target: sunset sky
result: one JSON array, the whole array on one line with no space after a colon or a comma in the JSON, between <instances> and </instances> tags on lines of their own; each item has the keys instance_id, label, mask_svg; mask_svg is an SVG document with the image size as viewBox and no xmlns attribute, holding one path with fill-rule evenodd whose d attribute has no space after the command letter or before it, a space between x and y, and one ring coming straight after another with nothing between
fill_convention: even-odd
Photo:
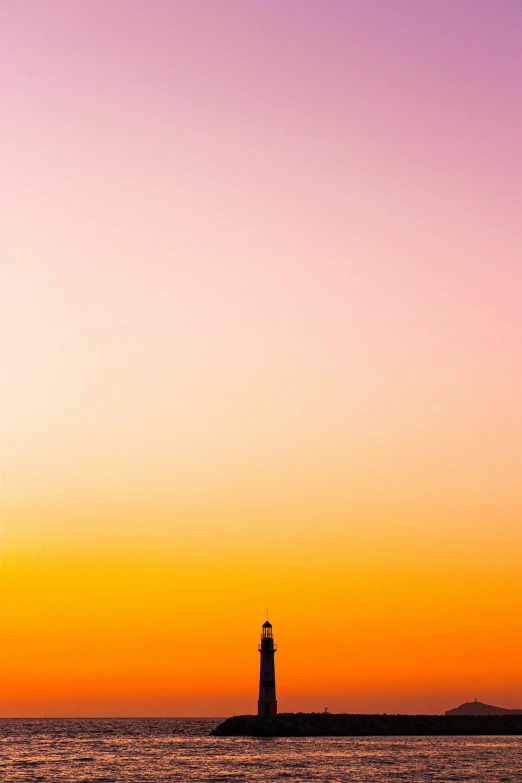
<instances>
[{"instance_id":1,"label":"sunset sky","mask_svg":"<svg viewBox=\"0 0 522 783\"><path fill-rule=\"evenodd\" d=\"M279 710L440 712L472 698L522 709L522 3L514 0L6 0L0 3L0 343L0 715L226 715L256 711L260 628L268 606L276 640Z\"/></svg>"}]
</instances>

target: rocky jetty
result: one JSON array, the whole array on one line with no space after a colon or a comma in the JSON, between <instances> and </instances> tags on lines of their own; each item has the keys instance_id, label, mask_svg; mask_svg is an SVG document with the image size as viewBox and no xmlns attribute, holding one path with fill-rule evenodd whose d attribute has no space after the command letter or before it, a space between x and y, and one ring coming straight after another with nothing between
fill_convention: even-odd
<instances>
[{"instance_id":1,"label":"rocky jetty","mask_svg":"<svg viewBox=\"0 0 522 783\"><path fill-rule=\"evenodd\" d=\"M293 737L306 736L410 736L465 735L522 735L522 714L484 715L391 715L308 713L284 713L270 717L261 717L250 715L237 716L227 719L211 733L216 736Z\"/></svg>"}]
</instances>

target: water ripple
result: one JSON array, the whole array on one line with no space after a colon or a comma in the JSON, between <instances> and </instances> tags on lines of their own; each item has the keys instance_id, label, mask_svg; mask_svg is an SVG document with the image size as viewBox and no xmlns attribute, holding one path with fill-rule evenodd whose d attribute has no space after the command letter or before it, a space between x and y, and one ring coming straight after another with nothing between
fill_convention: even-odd
<instances>
[{"instance_id":1,"label":"water ripple","mask_svg":"<svg viewBox=\"0 0 522 783\"><path fill-rule=\"evenodd\" d=\"M5 783L88 783L236 783L265 781L291 783L397 783L402 780L411 783L508 783L522 779L522 737L436 737L276 738L272 739L211 737L210 732L220 721L211 719L59 720L0 720L0 779Z\"/></svg>"}]
</instances>

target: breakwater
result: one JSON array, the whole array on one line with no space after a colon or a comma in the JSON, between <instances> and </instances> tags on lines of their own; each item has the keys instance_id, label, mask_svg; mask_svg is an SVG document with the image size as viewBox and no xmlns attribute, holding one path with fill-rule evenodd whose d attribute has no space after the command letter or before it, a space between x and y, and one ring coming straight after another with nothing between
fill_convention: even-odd
<instances>
[{"instance_id":1,"label":"breakwater","mask_svg":"<svg viewBox=\"0 0 522 783\"><path fill-rule=\"evenodd\" d=\"M284 713L271 717L261 717L250 715L230 717L211 732L215 736L301 737L299 736L427 736L476 735L522 735L522 715L408 715L301 713Z\"/></svg>"}]
</instances>

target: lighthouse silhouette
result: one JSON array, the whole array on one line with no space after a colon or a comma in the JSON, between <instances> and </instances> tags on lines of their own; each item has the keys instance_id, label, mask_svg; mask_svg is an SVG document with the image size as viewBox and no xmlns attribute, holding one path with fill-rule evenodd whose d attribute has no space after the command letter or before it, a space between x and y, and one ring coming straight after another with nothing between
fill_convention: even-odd
<instances>
[{"instance_id":1,"label":"lighthouse silhouette","mask_svg":"<svg viewBox=\"0 0 522 783\"><path fill-rule=\"evenodd\" d=\"M260 653L260 681L258 707L258 716L265 716L277 715L277 707L275 677L275 665L274 656L277 648L274 643L272 627L271 623L267 620L262 627L261 641L258 648Z\"/></svg>"}]
</instances>

